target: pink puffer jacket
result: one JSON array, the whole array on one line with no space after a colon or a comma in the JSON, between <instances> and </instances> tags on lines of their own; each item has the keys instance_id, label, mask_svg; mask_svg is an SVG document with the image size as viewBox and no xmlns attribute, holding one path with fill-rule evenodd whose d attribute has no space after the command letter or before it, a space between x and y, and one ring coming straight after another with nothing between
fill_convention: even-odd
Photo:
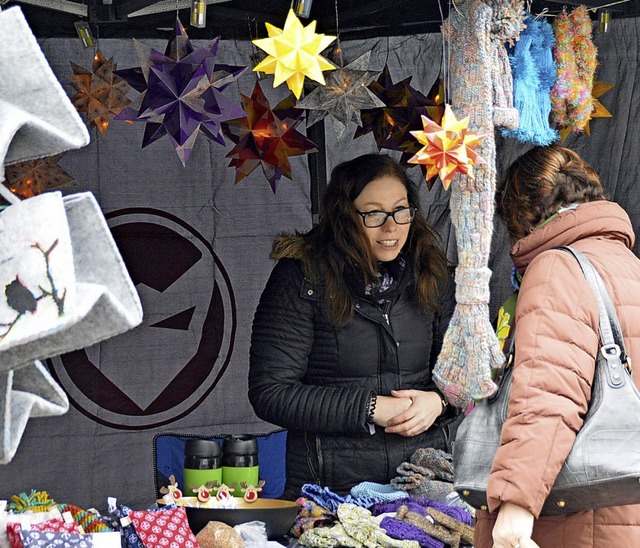
<instances>
[{"instance_id":1,"label":"pink puffer jacket","mask_svg":"<svg viewBox=\"0 0 640 548\"><path fill-rule=\"evenodd\" d=\"M598 344L598 306L575 258L559 249L541 253L559 245L571 245L585 254L604 278L619 317L627 349L633 363L640 364L640 261L633 253L634 235L630 220L622 208L613 202L599 201L579 205L578 209L566 211L512 246L511 255L518 270L524 274L516 307L516 349L512 389L509 404L509 415L502 432L501 446L496 455L488 486L489 510L495 511L502 502L512 502L527 509L537 516L572 445L588 407ZM533 538L542 548L640 547L640 505L607 508L562 516L539 517L535 522ZM492 548L491 533L496 514L478 510L475 548ZM640 389L640 373L636 372L634 381Z\"/></svg>"}]
</instances>

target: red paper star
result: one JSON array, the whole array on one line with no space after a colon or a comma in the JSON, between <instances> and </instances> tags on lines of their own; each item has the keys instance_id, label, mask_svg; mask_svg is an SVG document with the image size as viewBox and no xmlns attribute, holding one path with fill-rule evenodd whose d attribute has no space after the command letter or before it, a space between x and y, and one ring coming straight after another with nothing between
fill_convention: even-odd
<instances>
[{"instance_id":1,"label":"red paper star","mask_svg":"<svg viewBox=\"0 0 640 548\"><path fill-rule=\"evenodd\" d=\"M43 193L43 192L70 186L76 181L64 171L57 163L63 154L58 155L27 161L5 166L6 186L16 194L24 199L32 197Z\"/></svg>"},{"instance_id":2,"label":"red paper star","mask_svg":"<svg viewBox=\"0 0 640 548\"><path fill-rule=\"evenodd\" d=\"M258 82L256 82L251 98L241 94L243 107L249 116L230 123L222 124L224 134L237 145L226 156L232 159L228 166L236 168L235 183L239 182L260 165L275 194L277 182L283 175L291 180L291 168L289 157L305 154L310 151L317 151L317 145L295 129L302 119L304 110L293 108L296 99L292 94L272 109Z\"/></svg>"},{"instance_id":3,"label":"red paper star","mask_svg":"<svg viewBox=\"0 0 640 548\"><path fill-rule=\"evenodd\" d=\"M85 113L90 128L97 127L101 134L105 135L110 122L110 118L116 116L131 103L127 96L131 88L128 83L114 73L116 65L112 57L107 61L100 50L96 50L91 71L80 66L73 62L70 62L74 74L71 78L71 84L78 92L70 99L78 111Z\"/></svg>"},{"instance_id":4,"label":"red paper star","mask_svg":"<svg viewBox=\"0 0 640 548\"><path fill-rule=\"evenodd\" d=\"M423 146L415 156L410 159L409 163L424 164L427 168L426 179L439 175L445 189L449 188L453 176L457 171L473 178L473 166L480 163L484 162L476 153L474 149L477 145L487 135L471 133L467 129L469 118L458 120L450 106L446 104L441 126L425 116L422 116L424 130L410 132Z\"/></svg>"}]
</instances>

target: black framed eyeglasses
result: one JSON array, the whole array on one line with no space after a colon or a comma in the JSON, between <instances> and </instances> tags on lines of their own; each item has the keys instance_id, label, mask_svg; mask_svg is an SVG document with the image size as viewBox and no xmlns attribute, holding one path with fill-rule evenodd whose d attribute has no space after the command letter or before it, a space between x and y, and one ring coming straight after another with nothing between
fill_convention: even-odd
<instances>
[{"instance_id":1,"label":"black framed eyeglasses","mask_svg":"<svg viewBox=\"0 0 640 548\"><path fill-rule=\"evenodd\" d=\"M411 223L413 220L416 212L416 208L412 206L398 208L392 212L377 210L366 212L357 211L357 214L363 218L364 225L369 228L375 228L384 225L389 217L393 217L396 224L402 225Z\"/></svg>"}]
</instances>

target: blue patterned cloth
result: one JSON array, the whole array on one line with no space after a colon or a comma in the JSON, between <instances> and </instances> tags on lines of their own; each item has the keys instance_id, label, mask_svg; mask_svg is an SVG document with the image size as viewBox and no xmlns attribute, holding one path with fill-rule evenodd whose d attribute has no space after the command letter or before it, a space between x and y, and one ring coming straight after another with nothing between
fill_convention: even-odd
<instances>
[{"instance_id":1,"label":"blue patterned cloth","mask_svg":"<svg viewBox=\"0 0 640 548\"><path fill-rule=\"evenodd\" d=\"M24 548L92 548L93 546L91 535L73 533L59 532L46 532L34 530L21 530L19 531Z\"/></svg>"}]
</instances>

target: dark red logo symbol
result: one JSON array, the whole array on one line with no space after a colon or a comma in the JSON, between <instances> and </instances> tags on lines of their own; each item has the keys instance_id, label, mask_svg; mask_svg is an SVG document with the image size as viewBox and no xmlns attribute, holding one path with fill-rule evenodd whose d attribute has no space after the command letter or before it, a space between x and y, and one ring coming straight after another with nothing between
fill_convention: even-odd
<instances>
[{"instance_id":1,"label":"dark red logo symbol","mask_svg":"<svg viewBox=\"0 0 640 548\"><path fill-rule=\"evenodd\" d=\"M143 323L135 329L94 346L47 360L50 371L67 392L71 402L78 410L98 423L118 429L135 430L154 428L171 423L191 413L210 393L223 375L231 358L237 325L235 302L230 280L211 243L186 222L166 212L149 208L131 208L115 211L106 215L114 238L142 301L144 316Z\"/></svg>"}]
</instances>

